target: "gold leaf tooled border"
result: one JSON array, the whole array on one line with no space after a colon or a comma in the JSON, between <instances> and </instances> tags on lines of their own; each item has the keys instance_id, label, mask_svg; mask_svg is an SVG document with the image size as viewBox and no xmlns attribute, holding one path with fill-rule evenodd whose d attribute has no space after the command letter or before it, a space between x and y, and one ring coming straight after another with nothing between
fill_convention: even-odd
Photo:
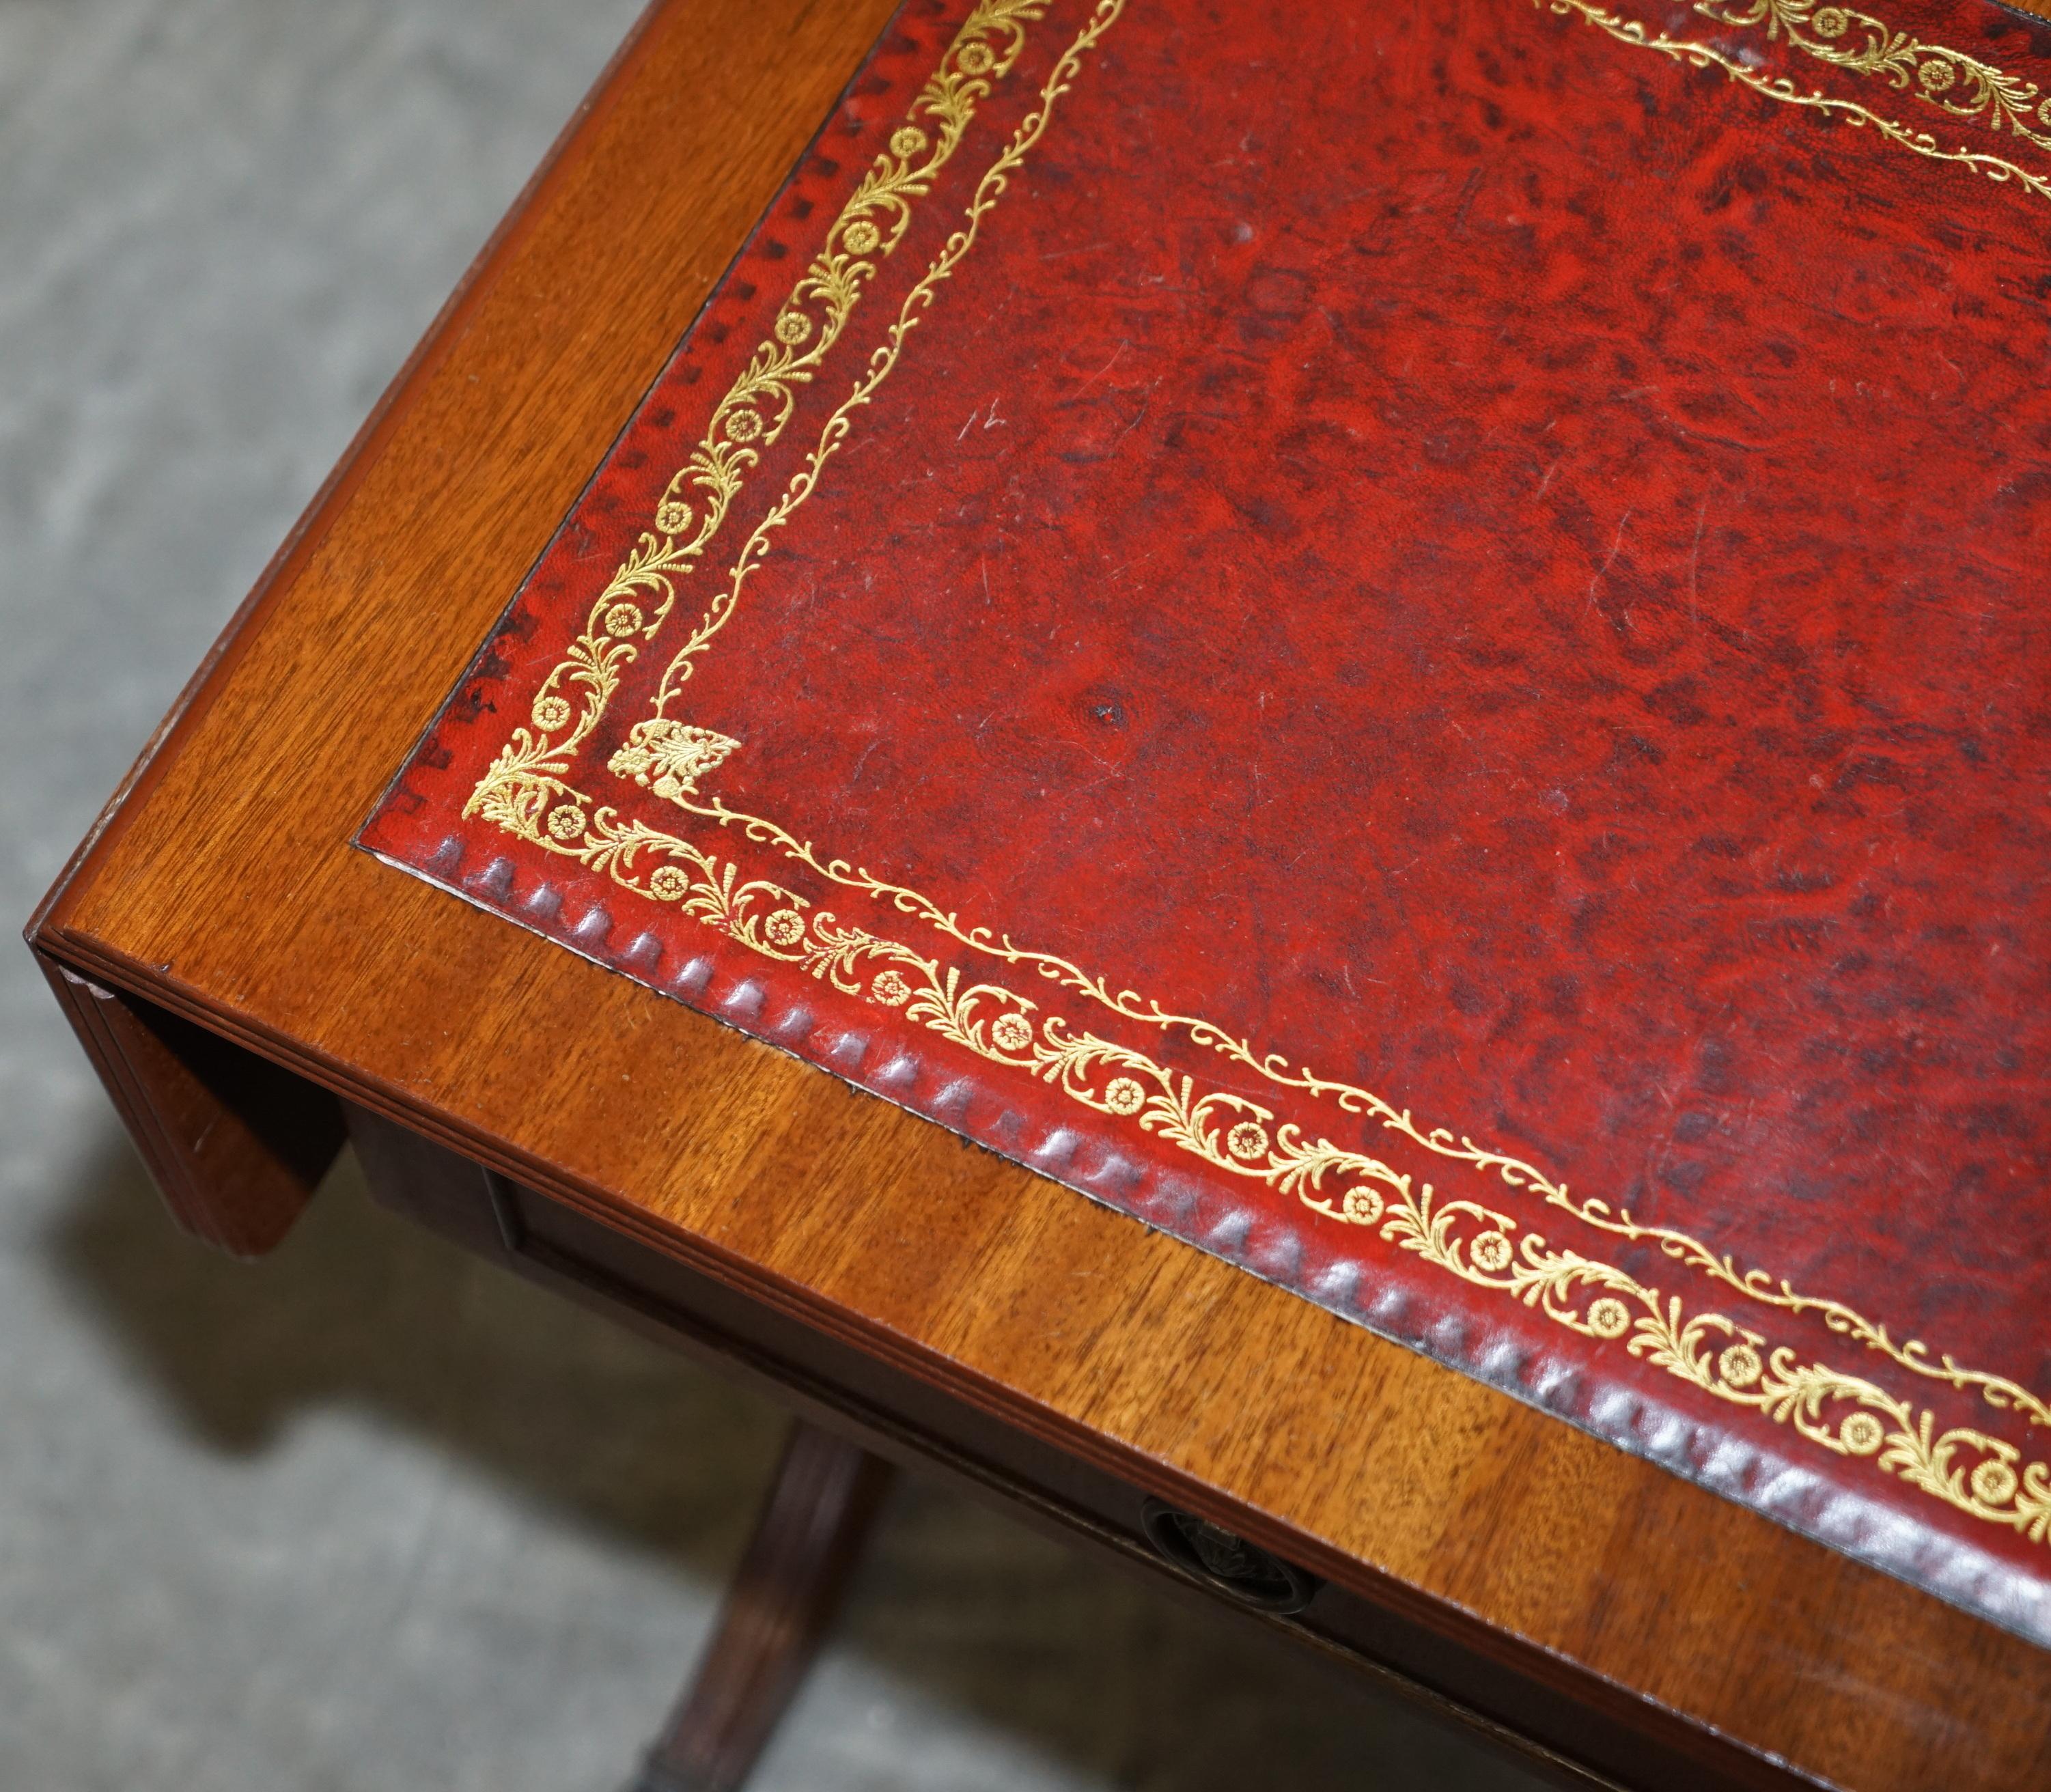
<instances>
[{"instance_id":1,"label":"gold leaf tooled border","mask_svg":"<svg viewBox=\"0 0 2051 1792\"><path fill-rule=\"evenodd\" d=\"M1375 1158L1338 1146L1245 1096L1210 1088L1128 1046L1072 1029L1065 1018L994 981L975 982L897 939L849 925L783 886L740 873L682 838L595 804L565 781L572 740L548 755L501 753L464 810L658 903L673 905L758 954L792 965L998 1064L1033 1076L1104 1117L1133 1124L1228 1173L1264 1181L1330 1220L1362 1227L1471 1285L1501 1293L1592 1341L1612 1344L1718 1399L1756 1411L1844 1458L1865 1458L1958 1510L2041 1543L2051 1529L2051 1472L2006 1441L1967 1427L1939 1430L1935 1416L1862 1378L1815 1361L1718 1312L1688 1313L1682 1302L1607 1263L1551 1246L1510 1216L1469 1199L1447 1199ZM1036 971L1125 1019L1186 1034L1280 1087L1334 1101L1437 1155L1488 1173L1614 1236L1655 1242L1666 1254L1772 1309L1820 1314L1830 1328L1919 1374L1977 1390L1990 1406L2051 1423L2045 1403L2013 1381L1931 1357L1920 1341L1902 1343L1843 1304L1799 1294L1670 1228L1643 1227L1600 1201L1579 1200L1533 1166L1444 1129L1426 1130L1382 1098L1255 1051L1213 1023L1178 1014L983 927L965 927L921 895L838 860L825 860L773 822L691 797L688 786L674 798L686 810L772 845L822 876L912 916L971 951ZM1122 12L1123 0L1100 0L1088 24L1054 66L1037 104L979 183L964 221L914 287L850 397L830 416L811 455L742 555L721 620L768 537L815 490L825 463L850 432L850 416L889 376L918 316L974 244L983 219L1046 126L1083 57ZM616 683L588 685L589 728ZM1580 0L1552 0L1557 9L1593 12Z\"/></svg>"},{"instance_id":2,"label":"gold leaf tooled border","mask_svg":"<svg viewBox=\"0 0 2051 1792\"><path fill-rule=\"evenodd\" d=\"M994 982L975 982L896 939L849 925L770 880L751 879L684 839L600 807L568 829L541 828L578 801L558 786L539 807L495 818L524 837L608 875L619 886L679 909L762 956L795 966L848 994L890 1010L993 1063L1036 1078L1101 1115L1134 1124L1219 1169L1279 1189L1326 1218L1364 1228L1471 1285L1505 1294L1588 1340L1612 1344L1720 1400L1753 1410L1844 1458L1862 1458L1960 1511L2041 1543L2051 1531L2051 1472L2007 1442L1970 1427L1939 1429L1935 1416L1858 1376L1814 1361L1717 1311L1688 1313L1682 1302L1608 1263L1548 1243L1510 1216L1469 1199L1448 1199L1380 1160L1308 1134L1261 1103L1227 1091L1208 1089L1136 1049L1070 1027L1065 1018ZM1454 1157L1488 1158L1516 1187L1514 1161L1477 1152L1468 1141L1416 1132L1406 1113L1385 1122ZM1997 1378L1976 1378L1992 1404L2006 1405Z\"/></svg>"},{"instance_id":3,"label":"gold leaf tooled border","mask_svg":"<svg viewBox=\"0 0 2051 1792\"><path fill-rule=\"evenodd\" d=\"M2005 127L2040 145L2050 141L2036 127L2051 131L2051 119L2034 100L2037 89L1963 54L1920 44L1867 15L1833 6L1816 8L1813 0L1702 0L1695 10L1722 24L1744 26L1764 23L1813 57L1854 72L1880 76L1961 118L1977 118L1994 129ZM2031 170L1996 154L1942 143L1931 134L1876 112L1858 102L1802 88L1785 75L1768 75L1710 43L1667 35L1588 0L1532 0L1557 14L1578 17L1618 41L1700 68L1716 68L1733 81L1768 99L1873 131L1889 143L1931 159L1960 166L1998 183L2014 184L2043 199L2051 200L2051 175ZM1872 31L1872 52L1842 50L1822 38L1827 34ZM1977 84L1983 96L1977 105L1944 99L1963 78L1969 98ZM1818 37L1799 33L1803 24L1817 27Z\"/></svg>"},{"instance_id":4,"label":"gold leaf tooled border","mask_svg":"<svg viewBox=\"0 0 2051 1792\"><path fill-rule=\"evenodd\" d=\"M1877 77L1955 117L2021 137L2051 150L2051 101L2037 85L1963 53L1927 43L1864 12L1816 0L1696 0L1695 12L1719 23L1745 29L1764 25L1768 39L1784 38L1791 46L1816 60L1857 74Z\"/></svg>"},{"instance_id":5,"label":"gold leaf tooled border","mask_svg":"<svg viewBox=\"0 0 2051 1792\"><path fill-rule=\"evenodd\" d=\"M770 332L716 407L705 432L656 505L654 529L644 530L588 611L583 631L540 686L529 707L530 727L517 727L485 781L565 775L643 645L652 642L675 604L678 580L692 572L720 530L763 450L779 439L795 409L795 387L810 383L838 341L881 259L893 252L911 224L914 201L926 196L957 148L982 100L1011 71L1025 44L1027 25L1042 17L1048 0L979 0L898 126L828 230L826 242L777 312ZM710 639L730 609L717 599L694 638Z\"/></svg>"}]
</instances>

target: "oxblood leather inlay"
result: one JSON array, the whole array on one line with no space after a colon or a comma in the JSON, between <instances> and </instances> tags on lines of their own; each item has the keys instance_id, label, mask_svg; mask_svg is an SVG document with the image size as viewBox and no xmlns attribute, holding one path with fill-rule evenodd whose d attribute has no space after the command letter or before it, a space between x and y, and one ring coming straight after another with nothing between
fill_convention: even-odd
<instances>
[{"instance_id":1,"label":"oxblood leather inlay","mask_svg":"<svg viewBox=\"0 0 2051 1792\"><path fill-rule=\"evenodd\" d=\"M893 25L362 834L370 850L1110 1203L2026 1634L2051 1640L2051 1117L2046 1114L2051 497L2051 41L1990 5L1893 4L1886 21L1791 0L1298 10L1244 0L915 0Z\"/></svg>"}]
</instances>

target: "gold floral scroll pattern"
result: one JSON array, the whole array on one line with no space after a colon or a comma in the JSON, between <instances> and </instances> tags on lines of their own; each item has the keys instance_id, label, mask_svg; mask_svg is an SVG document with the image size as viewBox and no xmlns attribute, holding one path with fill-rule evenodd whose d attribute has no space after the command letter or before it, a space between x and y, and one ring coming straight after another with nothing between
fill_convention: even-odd
<instances>
[{"instance_id":1,"label":"gold floral scroll pattern","mask_svg":"<svg viewBox=\"0 0 2051 1792\"><path fill-rule=\"evenodd\" d=\"M1119 17L1124 0L1100 0L1084 27L1057 61L1040 92L1036 107L1020 124L1006 147L985 171L957 228L904 299L899 313L850 393L827 420L810 455L740 549L725 589L715 596L697 627L671 659L652 701L658 724L693 670L694 662L736 610L746 580L767 555L772 537L813 494L826 465L851 434L854 412L867 405L899 363L906 339L933 302L938 289L975 247L984 221L1051 123L1059 97L1068 90L1087 55Z\"/></svg>"},{"instance_id":2,"label":"gold floral scroll pattern","mask_svg":"<svg viewBox=\"0 0 2051 1792\"><path fill-rule=\"evenodd\" d=\"M1930 134L1877 113L1856 101L1803 88L1786 76L1768 74L1713 45L1694 39L1674 37L1608 10L1593 0L1532 0L1561 16L1577 17L1620 42L1700 68L1717 68L1732 80L1768 99L1807 110L1859 127L1869 127L1888 143L1930 159L1958 165L1998 183L2013 184L2051 201L2051 176L2031 171L1999 155L1960 146L1947 146Z\"/></svg>"},{"instance_id":3,"label":"gold floral scroll pattern","mask_svg":"<svg viewBox=\"0 0 2051 1792\"><path fill-rule=\"evenodd\" d=\"M706 925L918 1023L992 1061L1035 1075L1108 1118L1131 1122L1233 1175L1257 1177L1334 1221L1365 1227L1472 1285L1504 1293L1591 1340L1614 1344L1722 1400L1754 1408L1840 1456L1865 1458L1956 1509L2041 1542L2051 1523L2051 1474L2006 1442L1967 1427L1939 1431L1935 1417L1864 1380L1798 1357L1720 1313L1697 1314L1612 1266L1550 1247L1510 1216L1468 1200L1444 1201L1374 1158L1311 1138L1249 1099L1221 1091L1198 1094L1193 1081L1129 1047L1070 1031L1065 1020L993 982L971 983L898 942L841 925L779 884L740 876L684 840L593 806L562 779L566 763L482 783L467 808L552 853L572 857L652 901L676 904ZM1532 1165L1443 1128L1428 1130L1380 1097L1264 1056L1210 1023L1167 1011L1059 958L959 922L916 892L817 854L772 823L698 801L686 777L671 794L687 810L774 843L821 874L922 919L971 949L1025 966L1135 1021L1177 1029L1279 1084L1331 1099L1441 1156L1487 1172L1616 1236L1646 1240L1751 1299L1793 1313L1818 1312L1831 1328L1920 1374L1979 1391L1990 1405L2050 1423L2045 1404L2014 1382L1932 1358L1918 1341L1902 1344L1842 1304L1803 1295L1675 1231L1642 1226L1601 1202L1579 1201ZM1079 55L1119 14L1123 0L1101 0L1096 16L1049 79L1041 111L1020 128L1035 142ZM857 389L861 403L888 373L936 281L931 269ZM815 487L825 461L846 436L852 403L837 413L772 526L780 526ZM1008 151L979 188L968 226L943 251L951 272L1017 158Z\"/></svg>"},{"instance_id":4,"label":"gold floral scroll pattern","mask_svg":"<svg viewBox=\"0 0 2051 1792\"><path fill-rule=\"evenodd\" d=\"M1862 1378L1813 1361L1717 1311L1688 1314L1682 1302L1611 1265L1551 1245L1510 1216L1471 1199L1439 1200L1432 1188L1372 1157L1307 1134L1263 1104L1227 1090L1209 1089L1134 1048L1072 1029L1066 1018L992 981L976 981L897 940L848 924L772 880L751 878L688 841L603 808L588 814L565 792L553 808L532 811L523 831L551 851L566 854L652 901L671 905L762 956L795 966L850 996L889 1010L998 1066L1032 1076L1097 1114L1135 1125L1215 1169L1289 1193L1325 1218L1364 1228L1469 1285L1506 1295L1569 1331L1626 1352L1721 1400L1755 1411L1843 1458L1862 1458L1952 1508L2041 1544L2051 1530L2051 1471L2004 1440L1968 1427L1940 1429L1934 1415Z\"/></svg>"},{"instance_id":5,"label":"gold floral scroll pattern","mask_svg":"<svg viewBox=\"0 0 2051 1792\"><path fill-rule=\"evenodd\" d=\"M2006 129L2045 149L2051 149L2051 102L2035 84L1963 53L1927 43L1865 13L1814 0L1697 0L1695 12L1720 23L1744 29L1765 25L1769 39L1783 37L1795 48L1822 61L1860 75L1882 76L1894 87L1959 118L1977 121L1994 131Z\"/></svg>"},{"instance_id":6,"label":"gold floral scroll pattern","mask_svg":"<svg viewBox=\"0 0 2051 1792\"><path fill-rule=\"evenodd\" d=\"M1122 1018L1160 1030L1174 1030L1282 1087L1332 1101L1343 1111L1365 1117L1427 1150L1527 1191L1596 1229L1627 1240L1656 1244L1662 1253L1751 1299L1793 1314L1815 1314L1834 1332L1886 1356L1906 1369L1979 1395L1994 1409L2022 1412L2032 1425L2051 1425L2051 1405L2011 1379L1962 1366L1948 1353L1936 1359L1920 1340L1896 1341L1887 1329L1834 1299L1803 1294L1761 1270L1740 1270L1733 1258L1678 1230L1639 1224L1627 1209L1614 1210L1600 1199L1580 1197L1533 1165L1443 1127L1425 1129L1411 1114L1367 1089L1326 1078L1276 1053L1262 1053L1212 1021L1170 1010L1131 990L1119 990L1058 955L1026 947L983 926L967 927L924 894L838 858L825 858L773 821L735 810L719 796L679 797L679 806L691 814L741 832L826 879L918 919L972 951L1023 968L1092 1001Z\"/></svg>"},{"instance_id":7,"label":"gold floral scroll pattern","mask_svg":"<svg viewBox=\"0 0 2051 1792\"><path fill-rule=\"evenodd\" d=\"M853 421L899 364L905 343L939 290L978 242L984 221L1009 188L1010 178L1041 139L1087 55L1121 14L1125 0L1098 0L1085 24L1055 62L1029 111L977 182L963 218L901 303L896 317L846 399L830 414L803 465L744 545L726 589L717 596L665 673L654 717L638 722L607 768L679 803L695 792L695 777L723 760L737 744L661 713L669 696L688 677L694 660L732 614L748 575L766 556L772 537L815 491L825 468L853 431ZM625 662L611 667L602 681L588 654L594 630L588 624L586 634L541 687L533 707L539 736L519 728L473 790L463 810L539 841L538 814L568 814L556 798L572 798L580 814L590 803L565 783L576 752L609 703ZM541 713L545 704L568 702L553 693L557 680L565 675L584 681L588 706L572 732L558 741L549 733ZM600 618L609 599L602 593L590 615Z\"/></svg>"},{"instance_id":8,"label":"gold floral scroll pattern","mask_svg":"<svg viewBox=\"0 0 2051 1792\"><path fill-rule=\"evenodd\" d=\"M884 259L894 252L912 221L914 201L926 196L958 147L981 102L1011 70L1024 46L1026 25L1042 17L1048 0L978 0L895 132L865 172L743 370L717 404L704 433L657 503L653 528L643 531L588 611L583 630L537 689L529 709L532 728L518 728L471 799L473 809L487 787L542 772L561 776L602 714L639 646L652 642L674 605L678 580L692 572L718 533L764 448L778 440L795 410L796 388L814 380Z\"/></svg>"}]
</instances>

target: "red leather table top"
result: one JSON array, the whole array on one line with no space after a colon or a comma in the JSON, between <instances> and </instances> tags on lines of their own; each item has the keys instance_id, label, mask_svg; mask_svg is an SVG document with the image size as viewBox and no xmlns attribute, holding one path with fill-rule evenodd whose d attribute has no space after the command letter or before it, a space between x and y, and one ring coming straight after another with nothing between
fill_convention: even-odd
<instances>
[{"instance_id":1,"label":"red leather table top","mask_svg":"<svg viewBox=\"0 0 2051 1792\"><path fill-rule=\"evenodd\" d=\"M1885 20L1794 0L1285 8L1250 0L912 0L850 91L361 835L381 857L1218 1255L2039 1640L2051 1640L2051 1237L2047 783L2051 759L2051 31L1988 5L1890 0Z\"/></svg>"}]
</instances>

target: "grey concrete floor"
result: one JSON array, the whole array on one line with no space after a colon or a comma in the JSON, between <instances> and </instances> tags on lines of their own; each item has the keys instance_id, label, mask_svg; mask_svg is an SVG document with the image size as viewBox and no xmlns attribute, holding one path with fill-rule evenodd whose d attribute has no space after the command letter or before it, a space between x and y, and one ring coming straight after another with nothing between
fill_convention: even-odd
<instances>
[{"instance_id":1,"label":"grey concrete floor","mask_svg":"<svg viewBox=\"0 0 2051 1792\"><path fill-rule=\"evenodd\" d=\"M216 1259L172 1232L22 950L0 951L0 1787L25 1792L361 1792L448 1787L537 1792L616 1786L704 1636L782 1429L776 1411L597 1320L475 1264L368 1207L346 1159L286 1248L253 1269ZM0 0L0 914L25 914L631 19L634 0ZM1171 1607L979 1508L912 1484L896 1495L841 1632L759 1776L763 1792L850 1789L1514 1788L1527 1782L1314 1663Z\"/></svg>"}]
</instances>

